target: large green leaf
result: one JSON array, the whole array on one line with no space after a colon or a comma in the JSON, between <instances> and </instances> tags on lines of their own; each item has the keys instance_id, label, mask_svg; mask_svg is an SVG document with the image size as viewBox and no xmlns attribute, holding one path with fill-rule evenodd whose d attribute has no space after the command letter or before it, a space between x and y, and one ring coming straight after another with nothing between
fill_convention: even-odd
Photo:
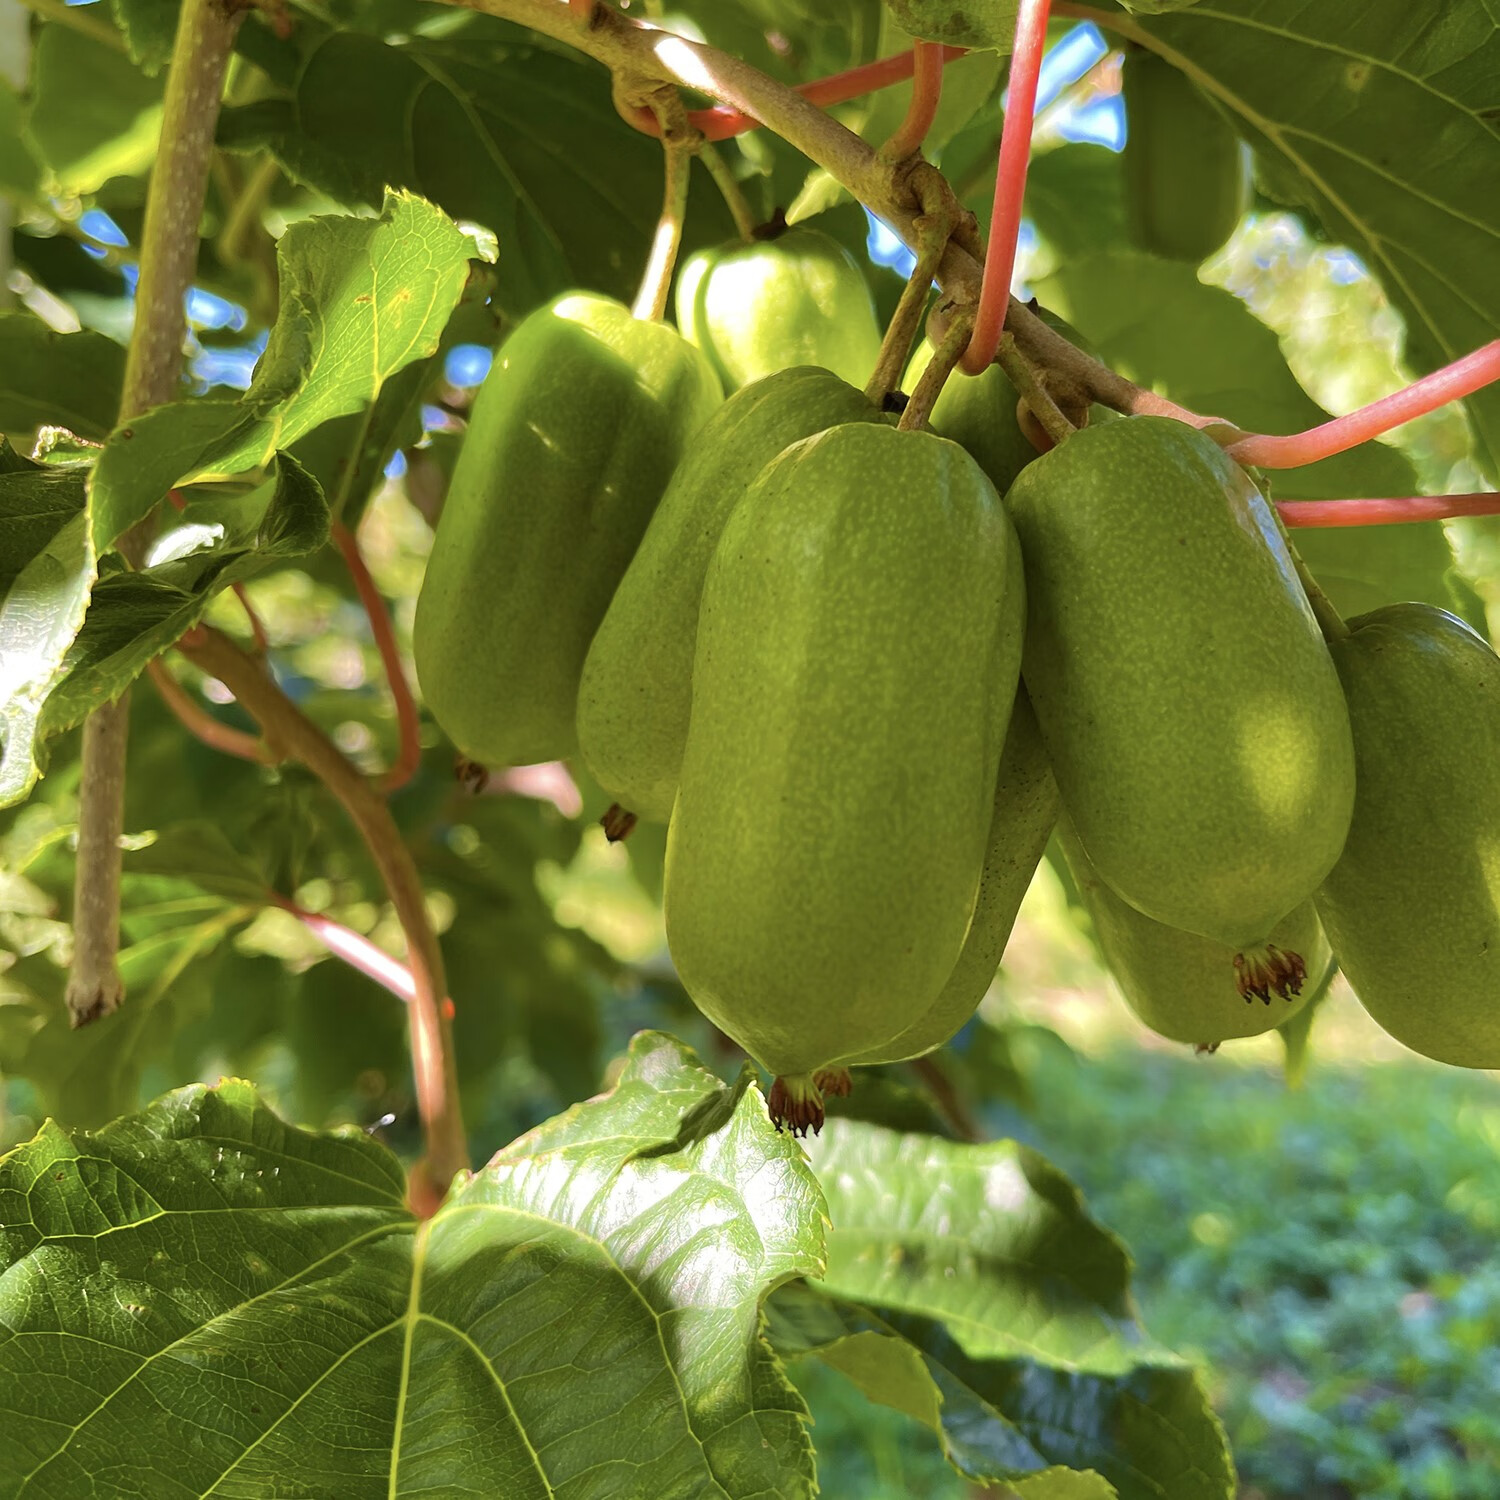
<instances>
[{"instance_id":1,"label":"large green leaf","mask_svg":"<svg viewBox=\"0 0 1500 1500\"><path fill-rule=\"evenodd\" d=\"M60 192L71 196L92 193L112 177L143 173L156 153L161 121L162 82L145 77L121 51L59 23L42 26L33 55L31 101L27 123L29 139Z\"/></svg>"},{"instance_id":2,"label":"large green leaf","mask_svg":"<svg viewBox=\"0 0 1500 1500\"><path fill-rule=\"evenodd\" d=\"M774 1132L748 1075L726 1087L667 1037L639 1036L614 1092L555 1119L502 1152L423 1225L411 1220L396 1159L360 1133L311 1134L285 1125L242 1083L184 1090L89 1137L49 1125L0 1165L0 1495L77 1497L107 1475L117 1491L172 1498L297 1492L343 1500L419 1494L658 1500L813 1495L804 1408L759 1332L760 1303L772 1286L819 1269L822 1201L793 1141Z\"/></svg>"},{"instance_id":3,"label":"large green leaf","mask_svg":"<svg viewBox=\"0 0 1500 1500\"><path fill-rule=\"evenodd\" d=\"M101 455L89 487L94 546L101 552L179 484L231 478L267 464L272 455L331 418L359 410L378 396L387 378L437 349L445 325L464 288L474 243L437 209L407 193L392 193L378 217L328 217L306 220L290 228L277 245L281 300L278 318L249 390L239 399L180 402L152 410L115 433Z\"/></svg>"},{"instance_id":4,"label":"large green leaf","mask_svg":"<svg viewBox=\"0 0 1500 1500\"><path fill-rule=\"evenodd\" d=\"M0 432L27 433L44 424L61 426L83 438L102 442L116 423L125 362L125 349L104 335L89 331L57 333L28 312L0 313Z\"/></svg>"},{"instance_id":5,"label":"large green leaf","mask_svg":"<svg viewBox=\"0 0 1500 1500\"><path fill-rule=\"evenodd\" d=\"M0 477L0 515L21 517L18 542L43 545L16 574L0 605L0 643L8 647L0 680L0 730L6 739L0 769L0 807L27 794L41 770L41 742L78 723L95 708L118 697L150 663L200 620L216 593L279 560L312 554L328 539L328 510L319 486L288 454L277 454L270 483L240 500L189 509L182 523L156 540L151 564L137 572L116 567L89 586L92 571L84 523L82 472L70 469ZM52 520L61 522L42 543Z\"/></svg>"},{"instance_id":6,"label":"large green leaf","mask_svg":"<svg viewBox=\"0 0 1500 1500\"><path fill-rule=\"evenodd\" d=\"M1421 370L1444 364L1500 335L1500 129L1500 35L1492 0L1452 0L1437 8L1400 0L1207 0L1180 14L1111 23L1181 66L1224 108L1257 151L1268 179L1282 196L1311 210L1333 238L1356 251L1408 321L1408 358ZM1500 446L1500 387L1493 386L1468 402L1492 469Z\"/></svg>"},{"instance_id":7,"label":"large green leaf","mask_svg":"<svg viewBox=\"0 0 1500 1500\"><path fill-rule=\"evenodd\" d=\"M23 798L37 777L36 744L46 695L83 621L95 567L85 519L85 474L79 469L48 468L18 459L7 444L0 443L0 513L6 524L0 531L0 578L5 586L0 606L0 807Z\"/></svg>"},{"instance_id":8,"label":"large green leaf","mask_svg":"<svg viewBox=\"0 0 1500 1500\"><path fill-rule=\"evenodd\" d=\"M830 1119L809 1153L825 1191L829 1211L828 1268L820 1285L787 1288L772 1302L770 1332L782 1353L815 1353L854 1381L867 1395L931 1425L952 1463L976 1479L1016 1484L1024 1477L1040 1494L1119 1495L1128 1500L1227 1500L1234 1480L1223 1436L1193 1371L1147 1342L1135 1321L1124 1247L1089 1216L1069 1179L1030 1149L1010 1141L970 1144L843 1119Z\"/></svg>"},{"instance_id":9,"label":"large green leaf","mask_svg":"<svg viewBox=\"0 0 1500 1500\"><path fill-rule=\"evenodd\" d=\"M328 509L320 487L289 454L274 455L270 483L247 497L245 506L215 500L188 510L186 523L162 534L153 545L153 564L137 572L116 569L95 582L81 631L69 650L50 689L40 732L47 737L81 722L93 708L116 697L160 654L200 620L216 593L276 562L315 553L328 539ZM212 520L194 519L198 511L207 511Z\"/></svg>"},{"instance_id":10,"label":"large green leaf","mask_svg":"<svg viewBox=\"0 0 1500 1500\"><path fill-rule=\"evenodd\" d=\"M301 555L321 545L328 515L316 481L280 449L343 414L361 411L378 399L388 378L434 353L467 281L472 241L438 210L407 194L391 194L380 217L312 218L288 230L279 244L281 311L251 388L238 400L191 400L160 407L115 430L88 479L87 509L59 524L16 576L0 607L0 640L7 644L3 668L4 756L0 763L0 806L25 795L37 777L36 738L65 728L114 695L199 617L214 593L277 556ZM212 543L160 561L145 574L113 573L94 589L97 559L118 536L149 514L174 486L235 478L277 463L274 503L261 503L248 518L226 499L200 521L217 531ZM63 344L64 353L97 370L104 363L95 345ZM50 482L40 473L10 475L7 486L44 487ZM65 358L26 333L40 356ZM34 504L0 492L0 506ZM80 483L73 470L51 493ZM93 588L95 597L85 626L83 610Z\"/></svg>"},{"instance_id":11,"label":"large green leaf","mask_svg":"<svg viewBox=\"0 0 1500 1500\"><path fill-rule=\"evenodd\" d=\"M829 1214L827 1289L848 1299L943 1320L973 1355L1025 1356L1112 1372L1130 1367L1136 1333L1129 1295L1127 1253L1119 1241L1090 1218L1069 1179L1029 1148L1010 1141L973 1145L836 1118L808 1151L827 1197Z\"/></svg>"},{"instance_id":12,"label":"large green leaf","mask_svg":"<svg viewBox=\"0 0 1500 1500\"><path fill-rule=\"evenodd\" d=\"M1223 1435L1195 1372L1178 1362L1148 1357L1118 1374L1105 1375L1061 1369L1034 1360L974 1357L939 1322L901 1312L875 1312L801 1283L779 1291L768 1306L768 1335L784 1357L813 1354L850 1379L870 1399L903 1412L933 1428L949 1461L964 1474L983 1483L1006 1483L1027 1500L1229 1500L1235 1482Z\"/></svg>"},{"instance_id":13,"label":"large green leaf","mask_svg":"<svg viewBox=\"0 0 1500 1500\"><path fill-rule=\"evenodd\" d=\"M1304 392L1287 365L1276 336L1234 294L1198 281L1195 268L1128 249L1072 255L1036 284L1040 299L1068 319L1114 369L1194 410L1223 417L1252 432L1295 432L1321 423L1329 415ZM1411 525L1299 532L1297 545L1338 608L1349 614L1406 598L1457 610L1483 629L1483 612L1475 595L1459 575L1441 522ZM1415 495L1418 476L1404 454L1385 444L1369 441L1346 453L1269 476L1277 499Z\"/></svg>"},{"instance_id":14,"label":"large green leaf","mask_svg":"<svg viewBox=\"0 0 1500 1500\"><path fill-rule=\"evenodd\" d=\"M625 299L631 295L645 263L661 200L661 148L621 120L611 102L608 76L577 54L539 49L516 29L485 25L448 40L414 37L398 44L348 32L330 35L308 57L293 100L270 100L225 112L218 138L231 149L270 149L293 176L346 202L378 203L387 185L418 191L456 218L483 224L498 236L501 277L496 296L508 311L520 313L563 290L584 285ZM707 215L716 236L730 231L715 189L700 168L695 171L694 218Z\"/></svg>"}]
</instances>

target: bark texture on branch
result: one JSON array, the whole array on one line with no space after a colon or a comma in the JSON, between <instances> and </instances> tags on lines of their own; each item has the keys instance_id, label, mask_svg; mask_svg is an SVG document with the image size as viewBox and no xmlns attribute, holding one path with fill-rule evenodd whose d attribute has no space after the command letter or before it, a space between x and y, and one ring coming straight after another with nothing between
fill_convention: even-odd
<instances>
[{"instance_id":1,"label":"bark texture on branch","mask_svg":"<svg viewBox=\"0 0 1500 1500\"><path fill-rule=\"evenodd\" d=\"M184 0L167 81L159 152L150 180L141 244L134 324L127 356L119 417L122 424L177 394L186 330L184 302L196 268L201 221L224 78L243 10L231 0ZM66 998L71 1025L80 1026L116 1010L124 995L118 964L121 850L129 710L129 691L91 714L83 734L73 917L75 940ZM115 542L131 566L139 566L150 532L145 524Z\"/></svg>"}]
</instances>

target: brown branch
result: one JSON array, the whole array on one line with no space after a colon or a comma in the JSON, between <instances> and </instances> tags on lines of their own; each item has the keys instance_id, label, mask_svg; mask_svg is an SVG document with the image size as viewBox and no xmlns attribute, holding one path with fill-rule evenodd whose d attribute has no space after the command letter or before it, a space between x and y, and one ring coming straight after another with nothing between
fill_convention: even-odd
<instances>
[{"instance_id":1,"label":"brown branch","mask_svg":"<svg viewBox=\"0 0 1500 1500\"><path fill-rule=\"evenodd\" d=\"M186 330L184 302L196 266L200 224L213 150L213 139L228 61L241 17L238 9L215 0L184 0L168 75L158 156L151 175L143 227L134 324L126 362L120 409L121 424L176 395ZM129 692L91 714L83 734L73 915L74 954L65 996L71 1023L77 1027L117 1009L124 993L118 966L119 903ZM117 543L129 563L139 565L146 537L139 528Z\"/></svg>"},{"instance_id":2,"label":"brown branch","mask_svg":"<svg viewBox=\"0 0 1500 1500\"><path fill-rule=\"evenodd\" d=\"M284 695L260 663L215 629L198 627L179 643L179 650L203 670L223 683L258 723L279 759L296 759L321 780L344 807L360 833L385 886L407 942L414 989L409 1009L416 1095L426 1141L426 1182L414 1182L413 1199L424 1203L442 1196L454 1174L468 1165L450 1026L445 1004L446 989L441 952L428 916L418 873L382 794L344 756L325 733Z\"/></svg>"},{"instance_id":3,"label":"brown branch","mask_svg":"<svg viewBox=\"0 0 1500 1500\"><path fill-rule=\"evenodd\" d=\"M651 80L693 89L759 121L826 170L857 199L892 226L910 247L918 244L917 220L940 194L951 203L959 228L935 275L953 310L973 309L981 293L983 252L973 216L962 208L943 176L920 158L893 164L804 95L771 79L750 64L707 45L627 17L606 4L597 7L590 27L580 29L563 0L450 0L456 4L510 20L582 50L623 78ZM1005 325L1025 355L1056 374L1051 387L1075 386L1091 399L1123 412L1169 416L1199 427L1216 422L1139 387L1083 352L1012 297Z\"/></svg>"}]
</instances>

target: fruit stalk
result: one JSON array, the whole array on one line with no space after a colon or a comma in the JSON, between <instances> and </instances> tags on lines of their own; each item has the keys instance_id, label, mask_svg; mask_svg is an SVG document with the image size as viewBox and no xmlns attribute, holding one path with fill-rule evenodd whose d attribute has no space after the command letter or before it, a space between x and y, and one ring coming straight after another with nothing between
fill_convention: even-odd
<instances>
[{"instance_id":1,"label":"fruit stalk","mask_svg":"<svg viewBox=\"0 0 1500 1500\"><path fill-rule=\"evenodd\" d=\"M923 160L893 165L817 104L835 102L835 96L810 87L805 94L779 83L736 56L623 16L609 7L598 9L590 29L578 29L558 0L452 0L458 4L517 23L582 50L622 76L671 83L705 93L752 121L772 130L824 169L857 199L890 224L909 244L915 241L915 217L929 209L923 191L946 194L958 203L942 174ZM1004 321L1025 354L1079 386L1090 398L1121 412L1167 416L1200 428L1215 422L1126 379L1074 346L1013 298ZM979 296L982 274L972 217L964 212L958 222L968 230L956 235L946 250L936 278L954 304L972 308ZM859 92L909 75L910 54L862 69ZM699 114L688 118L711 140L725 137ZM945 49L945 59L959 55L959 49Z\"/></svg>"},{"instance_id":2,"label":"fruit stalk","mask_svg":"<svg viewBox=\"0 0 1500 1500\"><path fill-rule=\"evenodd\" d=\"M631 311L637 318L659 322L664 317L680 246L688 199L691 161L698 137L687 121L687 113L675 88L665 88L654 91L649 105L660 124L664 164L663 205L642 280Z\"/></svg>"},{"instance_id":3,"label":"fruit stalk","mask_svg":"<svg viewBox=\"0 0 1500 1500\"><path fill-rule=\"evenodd\" d=\"M755 217L740 185L721 153L704 138L698 148L698 156L720 193L732 217L741 240L748 243L752 240L756 224Z\"/></svg>"},{"instance_id":4,"label":"fruit stalk","mask_svg":"<svg viewBox=\"0 0 1500 1500\"><path fill-rule=\"evenodd\" d=\"M1047 388L1045 381L1032 363L1019 350L1013 337L1007 333L1002 336L997 351L997 359L1003 371L1020 393L1030 411L1055 446L1076 432L1075 426L1062 411Z\"/></svg>"},{"instance_id":5,"label":"fruit stalk","mask_svg":"<svg viewBox=\"0 0 1500 1500\"><path fill-rule=\"evenodd\" d=\"M917 234L917 259L885 334L875 368L865 388L865 395L873 404L880 405L890 393L898 388L924 313L935 273L941 261L953 228L952 216L940 211L936 214L920 216L915 223Z\"/></svg>"},{"instance_id":6,"label":"fruit stalk","mask_svg":"<svg viewBox=\"0 0 1500 1500\"><path fill-rule=\"evenodd\" d=\"M1051 0L1020 0L1009 77L1009 93L999 152L989 242L972 339L963 357L963 367L969 374L978 374L993 361L1007 314L1029 162L1038 80L1044 52Z\"/></svg>"},{"instance_id":7,"label":"fruit stalk","mask_svg":"<svg viewBox=\"0 0 1500 1500\"><path fill-rule=\"evenodd\" d=\"M953 317L944 338L918 381L898 422L898 427L903 430L920 430L924 428L947 379L956 367L970 339L972 322L966 313Z\"/></svg>"}]
</instances>

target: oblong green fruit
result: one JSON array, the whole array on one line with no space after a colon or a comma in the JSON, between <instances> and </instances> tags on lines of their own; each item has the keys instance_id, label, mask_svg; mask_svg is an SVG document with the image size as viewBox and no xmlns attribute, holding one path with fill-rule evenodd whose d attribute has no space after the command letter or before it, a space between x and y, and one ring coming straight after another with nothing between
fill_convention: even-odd
<instances>
[{"instance_id":1,"label":"oblong green fruit","mask_svg":"<svg viewBox=\"0 0 1500 1500\"><path fill-rule=\"evenodd\" d=\"M1357 785L1352 825L1341 857L1314 898L1341 964L1363 1006L1384 1030L1413 1050L1445 1063L1474 1068L1500 1068L1500 661L1487 643L1459 619L1433 606L1405 602L1350 620L1350 634L1329 644L1348 699L1357 763Z\"/></svg>"},{"instance_id":2,"label":"oblong green fruit","mask_svg":"<svg viewBox=\"0 0 1500 1500\"><path fill-rule=\"evenodd\" d=\"M1281 965L1263 975L1259 950L1278 923L1312 894L1337 859L1349 826L1354 784L1353 747L1340 683L1269 504L1211 438L1169 418L1133 417L1082 430L1023 471L1006 498L1027 563L1028 623L1023 672L1065 805L1095 870L1130 904L1155 919L1246 954L1252 988L1282 979Z\"/></svg>"},{"instance_id":3,"label":"oblong green fruit","mask_svg":"<svg viewBox=\"0 0 1500 1500\"><path fill-rule=\"evenodd\" d=\"M1307 971L1296 992L1283 997L1242 995L1237 985L1233 949L1150 919L1119 898L1094 870L1065 813L1058 821L1059 841L1070 873L1092 921L1096 941L1131 1011L1149 1028L1168 1039L1206 1049L1228 1040L1258 1035L1279 1027L1310 1001L1332 957L1312 902L1303 902L1271 931L1272 943L1303 956Z\"/></svg>"},{"instance_id":4,"label":"oblong green fruit","mask_svg":"<svg viewBox=\"0 0 1500 1500\"><path fill-rule=\"evenodd\" d=\"M580 683L577 720L580 749L594 776L620 803L644 818L665 821L672 810L689 720L699 601L709 561L730 511L760 470L791 443L843 422L887 420L863 394L826 369L799 367L767 376L735 392L707 422L671 480L590 647Z\"/></svg>"},{"instance_id":5,"label":"oblong green fruit","mask_svg":"<svg viewBox=\"0 0 1500 1500\"><path fill-rule=\"evenodd\" d=\"M861 1064L890 1063L921 1056L945 1044L971 1018L995 977L1020 908L1056 823L1059 804L1057 789L1029 700L1021 688L1016 697L998 771L984 864L971 923L956 965L928 1011L891 1041L850 1061Z\"/></svg>"},{"instance_id":6,"label":"oblong green fruit","mask_svg":"<svg viewBox=\"0 0 1500 1500\"><path fill-rule=\"evenodd\" d=\"M436 719L464 755L486 764L523 764L564 757L574 750L577 688L587 648L685 445L723 399L717 379L701 354L669 326L635 319L623 305L593 294L569 293L527 316L503 345L478 395L440 519L416 609L413 646L420 687Z\"/></svg>"},{"instance_id":7,"label":"oblong green fruit","mask_svg":"<svg viewBox=\"0 0 1500 1500\"><path fill-rule=\"evenodd\" d=\"M664 903L669 946L685 987L704 1013L779 1078L796 1108L782 1112L796 1129L821 1117L811 1076L888 1043L928 1011L959 957L975 903L1001 751L1015 690L1015 614L1004 608L1014 537L992 485L962 448L933 434L851 423L803 440L768 464L731 514L710 565L702 596L690 727L669 835Z\"/></svg>"},{"instance_id":8,"label":"oblong green fruit","mask_svg":"<svg viewBox=\"0 0 1500 1500\"><path fill-rule=\"evenodd\" d=\"M1224 117L1186 74L1157 54L1137 49L1128 52L1123 63L1122 88L1126 111L1127 137L1122 153L1128 230L1137 245L1159 256L1198 263L1219 249L1234 231L1246 207L1248 183L1240 141Z\"/></svg>"},{"instance_id":9,"label":"oblong green fruit","mask_svg":"<svg viewBox=\"0 0 1500 1500\"><path fill-rule=\"evenodd\" d=\"M679 274L675 297L676 320L684 335L705 352L728 392L782 369L800 365L821 366L862 389L872 374L882 340L872 296L860 267L844 247L819 230L799 226L771 239L700 252L689 258Z\"/></svg>"}]
</instances>

